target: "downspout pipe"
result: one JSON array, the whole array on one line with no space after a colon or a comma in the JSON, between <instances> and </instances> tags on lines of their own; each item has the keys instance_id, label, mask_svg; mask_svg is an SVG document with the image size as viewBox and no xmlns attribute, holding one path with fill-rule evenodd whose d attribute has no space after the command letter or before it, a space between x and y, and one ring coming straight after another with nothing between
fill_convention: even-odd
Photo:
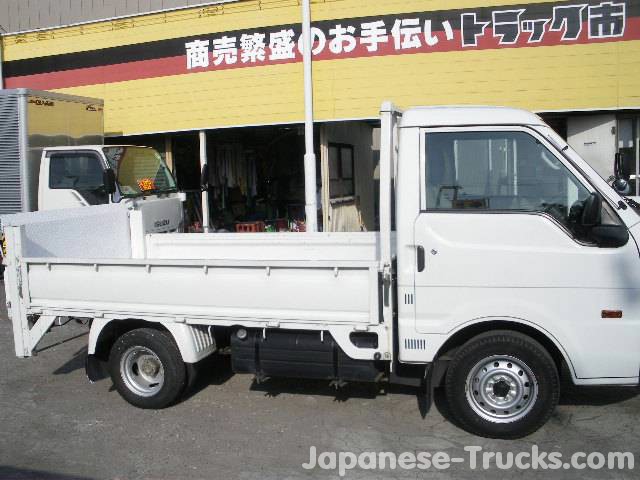
<instances>
[{"instance_id":1,"label":"downspout pipe","mask_svg":"<svg viewBox=\"0 0 640 480\"><path fill-rule=\"evenodd\" d=\"M202 225L204 233L210 233L209 193L208 188L208 169L207 146L207 136L205 130L199 130L199 140L200 160L201 170L203 173L203 178L206 174L207 177L203 182L201 197L202 213Z\"/></svg>"},{"instance_id":2,"label":"downspout pipe","mask_svg":"<svg viewBox=\"0 0 640 480\"><path fill-rule=\"evenodd\" d=\"M302 5L302 29L303 51L304 86L305 118L305 151L304 160L305 182L305 205L306 227L307 232L318 232L317 219L317 200L316 189L317 182L316 161L316 157L314 149L314 122L313 99L312 54L311 23L311 17L310 0L303 0Z\"/></svg>"}]
</instances>

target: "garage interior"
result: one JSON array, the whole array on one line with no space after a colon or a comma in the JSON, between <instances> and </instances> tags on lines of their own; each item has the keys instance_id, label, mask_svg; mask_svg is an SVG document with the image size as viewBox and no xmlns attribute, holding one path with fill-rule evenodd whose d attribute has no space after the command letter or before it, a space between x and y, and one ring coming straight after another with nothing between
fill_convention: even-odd
<instances>
[{"instance_id":1,"label":"garage interior","mask_svg":"<svg viewBox=\"0 0 640 480\"><path fill-rule=\"evenodd\" d=\"M204 179L201 165L199 132L191 132L108 138L109 144L130 144L154 147L162 156L176 177L179 190L187 194L185 207L187 232L199 232L203 230L202 205L202 181L207 181L210 232L252 232L305 231L304 150L304 128L302 124L232 128L206 131L207 172ZM377 229L376 207L378 143L376 122L353 121L324 123L315 125L315 148L317 153L317 185L316 185L319 231L368 231Z\"/></svg>"}]
</instances>

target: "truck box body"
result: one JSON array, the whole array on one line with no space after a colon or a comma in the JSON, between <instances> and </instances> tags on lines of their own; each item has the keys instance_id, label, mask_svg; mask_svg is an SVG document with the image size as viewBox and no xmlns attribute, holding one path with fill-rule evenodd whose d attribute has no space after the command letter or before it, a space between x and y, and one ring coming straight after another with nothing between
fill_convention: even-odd
<instances>
[{"instance_id":1,"label":"truck box body","mask_svg":"<svg viewBox=\"0 0 640 480\"><path fill-rule=\"evenodd\" d=\"M44 147L63 146L72 146L103 143L103 100L22 89L0 90L0 215L34 211L38 204L38 184L41 155Z\"/></svg>"}]
</instances>

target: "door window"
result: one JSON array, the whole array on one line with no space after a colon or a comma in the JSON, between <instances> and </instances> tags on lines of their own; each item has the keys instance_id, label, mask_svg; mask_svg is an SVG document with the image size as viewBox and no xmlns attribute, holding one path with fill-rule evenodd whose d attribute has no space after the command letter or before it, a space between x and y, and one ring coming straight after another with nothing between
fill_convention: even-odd
<instances>
[{"instance_id":1,"label":"door window","mask_svg":"<svg viewBox=\"0 0 640 480\"><path fill-rule=\"evenodd\" d=\"M329 143L329 165L330 187L330 199L349 197L355 195L354 169L354 147L349 145Z\"/></svg>"},{"instance_id":2,"label":"door window","mask_svg":"<svg viewBox=\"0 0 640 480\"><path fill-rule=\"evenodd\" d=\"M57 153L50 156L50 164L49 189L58 189L75 190L90 204L95 205L109 203L108 195L105 191L103 183L103 173L104 169L100 160L97 156L89 153Z\"/></svg>"},{"instance_id":3,"label":"door window","mask_svg":"<svg viewBox=\"0 0 640 480\"><path fill-rule=\"evenodd\" d=\"M529 134L517 131L501 132L466 132L428 133L426 137L426 208L432 210L500 211L545 212L568 228L572 228L572 206L578 206L589 197L590 193L550 150Z\"/></svg>"}]
</instances>

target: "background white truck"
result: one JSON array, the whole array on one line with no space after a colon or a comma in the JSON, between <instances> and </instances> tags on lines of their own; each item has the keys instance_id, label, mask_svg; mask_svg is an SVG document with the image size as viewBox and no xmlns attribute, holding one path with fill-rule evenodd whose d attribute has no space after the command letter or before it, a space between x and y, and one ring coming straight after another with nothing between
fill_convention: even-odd
<instances>
[{"instance_id":1,"label":"background white truck","mask_svg":"<svg viewBox=\"0 0 640 480\"><path fill-rule=\"evenodd\" d=\"M0 90L0 215L93 205L106 204L137 193L140 189L136 182L127 183L132 177L151 178L159 184L148 185L165 193L175 192L175 183L159 154L151 148L128 146L104 145L103 102L97 99L23 89ZM120 177L123 184L118 185L117 172L120 162L125 166ZM154 169L161 171L159 178Z\"/></svg>"},{"instance_id":2,"label":"background white truck","mask_svg":"<svg viewBox=\"0 0 640 480\"><path fill-rule=\"evenodd\" d=\"M0 215L38 210L38 195L41 157L44 148L60 146L67 147L102 144L104 128L103 123L103 101L96 99L22 89L0 90Z\"/></svg>"},{"instance_id":3,"label":"background white truck","mask_svg":"<svg viewBox=\"0 0 640 480\"><path fill-rule=\"evenodd\" d=\"M0 90L0 215L105 204L140 193L140 187L134 178L152 179L148 193L172 194L176 192L175 182L164 162L155 150L143 147L103 145L103 101L96 99L23 89ZM172 218L172 223L180 223L181 218ZM117 171L122 164L122 172Z\"/></svg>"},{"instance_id":4,"label":"background white truck","mask_svg":"<svg viewBox=\"0 0 640 480\"><path fill-rule=\"evenodd\" d=\"M640 279L639 258L640 215L537 116L523 111L498 108L416 108L403 113L386 103L381 110L380 232L358 233L246 234L199 234L159 233L179 205L178 198L132 196L123 202L81 209L3 217L8 250L6 291L17 356L30 357L42 336L60 316L92 318L86 372L95 380L100 366L105 364L119 393L132 404L144 408L161 408L176 402L185 390L190 366L217 351L230 353L234 371L263 377L278 376L321 378L340 384L346 381L394 382L418 386L428 395L434 385L443 385L451 409L463 428L480 435L510 439L530 434L546 422L559 400L561 374L577 385L638 385L640 370Z\"/></svg>"}]
</instances>

